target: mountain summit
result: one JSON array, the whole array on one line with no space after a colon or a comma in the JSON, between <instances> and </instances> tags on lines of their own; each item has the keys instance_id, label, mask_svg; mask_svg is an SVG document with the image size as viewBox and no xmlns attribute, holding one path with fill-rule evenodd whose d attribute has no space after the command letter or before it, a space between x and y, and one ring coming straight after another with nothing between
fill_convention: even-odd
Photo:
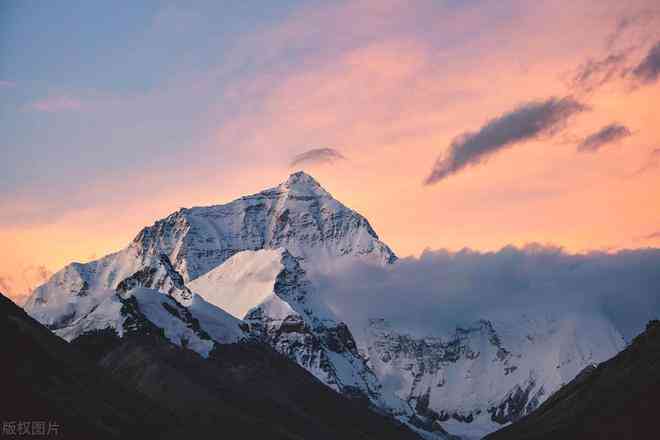
<instances>
[{"instance_id":1,"label":"mountain summit","mask_svg":"<svg viewBox=\"0 0 660 440\"><path fill-rule=\"evenodd\" d=\"M290 175L288 179L277 187L279 189L283 192L288 192L299 195L315 195L331 197L329 193L310 175L301 170Z\"/></svg>"},{"instance_id":2,"label":"mountain summit","mask_svg":"<svg viewBox=\"0 0 660 440\"><path fill-rule=\"evenodd\" d=\"M298 172L276 187L248 196L242 197L228 204L182 209L142 230L131 245L145 255L167 254L176 270L181 273L185 281L197 278L225 261L237 252L249 250L285 248L294 256L313 260L347 255L364 257L380 263L391 263L397 258L389 247L381 242L366 218L337 201L311 176L303 172Z\"/></svg>"}]
</instances>

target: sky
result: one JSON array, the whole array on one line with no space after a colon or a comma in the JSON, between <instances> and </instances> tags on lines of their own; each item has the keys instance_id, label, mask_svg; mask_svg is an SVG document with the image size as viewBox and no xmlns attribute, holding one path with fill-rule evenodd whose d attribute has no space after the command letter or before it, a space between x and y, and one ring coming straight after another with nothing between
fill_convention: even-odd
<instances>
[{"instance_id":1,"label":"sky","mask_svg":"<svg viewBox=\"0 0 660 440\"><path fill-rule=\"evenodd\" d=\"M660 9L654 0L587 0L534 2L507 0L192 1L182 2L26 2L6 0L0 6L0 289L16 297L70 261L88 261L124 247L143 227L181 207L217 204L279 184L299 168L311 173L336 198L366 216L380 236L399 256L419 255L426 249L495 251L509 245L550 244L574 253L660 246Z\"/></svg>"}]
</instances>

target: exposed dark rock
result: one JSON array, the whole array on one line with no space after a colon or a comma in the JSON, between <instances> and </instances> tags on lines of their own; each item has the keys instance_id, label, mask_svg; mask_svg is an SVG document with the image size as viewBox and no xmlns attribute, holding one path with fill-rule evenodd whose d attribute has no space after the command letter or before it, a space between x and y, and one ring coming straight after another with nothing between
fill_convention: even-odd
<instances>
[{"instance_id":1,"label":"exposed dark rock","mask_svg":"<svg viewBox=\"0 0 660 440\"><path fill-rule=\"evenodd\" d=\"M87 296L89 292L89 285L87 281L85 280L84 279L82 285L76 294L78 296L82 296L80 297Z\"/></svg>"},{"instance_id":2,"label":"exposed dark rock","mask_svg":"<svg viewBox=\"0 0 660 440\"><path fill-rule=\"evenodd\" d=\"M356 343L350 331L345 323L339 323L336 327L328 328L322 333L323 337L322 338L327 347L332 351L340 353L340 352L349 351L353 353L357 356L358 354Z\"/></svg>"},{"instance_id":3,"label":"exposed dark rock","mask_svg":"<svg viewBox=\"0 0 660 440\"><path fill-rule=\"evenodd\" d=\"M154 281L154 277L157 271L157 268L152 266L147 266L135 272L135 273L121 281L116 287L116 291L121 293L125 293L135 288L140 287L147 287L152 285Z\"/></svg>"},{"instance_id":4,"label":"exposed dark rock","mask_svg":"<svg viewBox=\"0 0 660 440\"><path fill-rule=\"evenodd\" d=\"M135 297L131 296L124 298L120 295L118 296L122 304L120 313L125 317L123 328L124 332L128 335L133 334L133 333L147 335L156 334L164 337L164 331L155 325L145 317L139 309L138 303Z\"/></svg>"},{"instance_id":5,"label":"exposed dark rock","mask_svg":"<svg viewBox=\"0 0 660 440\"><path fill-rule=\"evenodd\" d=\"M535 381L530 379L524 388L518 386L514 387L501 402L498 406L489 408L488 411L491 415L491 420L501 424L512 422L518 419L524 414L528 404L530 392L535 387Z\"/></svg>"},{"instance_id":6,"label":"exposed dark rock","mask_svg":"<svg viewBox=\"0 0 660 440\"><path fill-rule=\"evenodd\" d=\"M149 265L144 267L118 283L115 290L120 293L125 293L135 288L142 287L156 289L168 294L178 300L190 300L192 297L192 293L185 285L183 278L174 268L166 254L161 254Z\"/></svg>"},{"instance_id":7,"label":"exposed dark rock","mask_svg":"<svg viewBox=\"0 0 660 440\"><path fill-rule=\"evenodd\" d=\"M472 413L468 413L467 415L463 415L458 413L454 413L453 415L452 413L452 418L458 421L466 423L471 423L474 419Z\"/></svg>"}]
</instances>

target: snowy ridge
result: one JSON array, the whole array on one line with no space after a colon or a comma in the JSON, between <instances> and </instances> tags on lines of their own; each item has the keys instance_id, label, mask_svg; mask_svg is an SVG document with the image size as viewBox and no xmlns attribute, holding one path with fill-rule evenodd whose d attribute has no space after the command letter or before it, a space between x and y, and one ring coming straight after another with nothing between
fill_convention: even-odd
<instances>
[{"instance_id":1,"label":"snowy ridge","mask_svg":"<svg viewBox=\"0 0 660 440\"><path fill-rule=\"evenodd\" d=\"M321 302L317 301L314 290L301 264L302 258L296 258L284 249L271 250L245 251L236 254L220 266L189 283L188 287L204 296L208 301L242 318L253 337L268 344L306 369L329 387L341 393L368 398L375 405L397 415L413 415L410 407L392 394L383 393L376 377L358 351L350 330Z\"/></svg>"},{"instance_id":2,"label":"snowy ridge","mask_svg":"<svg viewBox=\"0 0 660 440\"><path fill-rule=\"evenodd\" d=\"M173 268L167 257L162 254L156 257L140 258L135 254L135 248L130 247L122 251L87 264L73 263L55 274L47 283L39 287L28 300L25 307L29 314L69 342L86 333L98 330L112 329L120 336L133 331L142 331L145 323L163 331L163 335L177 345L184 345L206 357L215 343L235 343L246 337L240 327L240 321L192 292L183 284L183 278Z\"/></svg>"},{"instance_id":3,"label":"snowy ridge","mask_svg":"<svg viewBox=\"0 0 660 440\"><path fill-rule=\"evenodd\" d=\"M240 321L196 295L191 298L191 306L185 307L172 298L167 296L156 290L142 287L137 287L127 292L120 293L106 290L99 303L89 313L70 323L53 331L65 340L70 341L81 335L94 331L113 329L120 338L131 332L143 332L146 326L150 330L161 331L166 338L177 345L187 347L207 358L215 343L235 343L246 337L240 328Z\"/></svg>"},{"instance_id":4,"label":"snowy ridge","mask_svg":"<svg viewBox=\"0 0 660 440\"><path fill-rule=\"evenodd\" d=\"M573 378L586 366L606 360L625 347L624 339L608 321L600 316L589 314L558 316L545 312L528 312L524 314L481 320L469 326L456 328L453 334L420 338L395 329L385 320L372 320L363 340L357 342L368 351L370 365L383 384L401 398L411 403L418 413L431 415L452 433L478 438L532 411L551 394Z\"/></svg>"}]
</instances>

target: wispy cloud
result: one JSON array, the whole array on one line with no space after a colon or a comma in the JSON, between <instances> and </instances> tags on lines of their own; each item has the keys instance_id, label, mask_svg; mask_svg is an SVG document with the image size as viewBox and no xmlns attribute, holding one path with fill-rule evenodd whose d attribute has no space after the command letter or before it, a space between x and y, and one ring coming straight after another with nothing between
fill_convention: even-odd
<instances>
[{"instance_id":1,"label":"wispy cloud","mask_svg":"<svg viewBox=\"0 0 660 440\"><path fill-rule=\"evenodd\" d=\"M303 165L310 165L328 163L333 163L339 160L344 160L347 158L337 150L332 148L315 148L317 149L312 149L294 156L290 163L290 167L293 167Z\"/></svg>"},{"instance_id":2,"label":"wispy cloud","mask_svg":"<svg viewBox=\"0 0 660 440\"><path fill-rule=\"evenodd\" d=\"M494 154L512 145L533 139L546 134L553 134L562 128L569 118L575 114L586 110L586 106L570 97L562 98L551 97L547 100L528 102L511 111L489 121L477 131L464 133L453 140L446 155L437 160L430 174L425 181L427 185L436 183L460 171L468 166L479 164Z\"/></svg>"},{"instance_id":3,"label":"wispy cloud","mask_svg":"<svg viewBox=\"0 0 660 440\"><path fill-rule=\"evenodd\" d=\"M651 240L660 239L660 231L657 231L642 237L646 240Z\"/></svg>"},{"instance_id":4,"label":"wispy cloud","mask_svg":"<svg viewBox=\"0 0 660 440\"><path fill-rule=\"evenodd\" d=\"M77 98L69 96L53 96L32 103L31 108L32 108L38 111L47 112L74 111L79 110L84 106L81 100Z\"/></svg>"},{"instance_id":5,"label":"wispy cloud","mask_svg":"<svg viewBox=\"0 0 660 440\"><path fill-rule=\"evenodd\" d=\"M606 39L606 46L610 49L612 48L620 42L625 34L637 29L643 31L642 36L649 35L645 31L653 27L654 24L660 16L660 10L655 10L646 8L620 17L614 30Z\"/></svg>"},{"instance_id":6,"label":"wispy cloud","mask_svg":"<svg viewBox=\"0 0 660 440\"><path fill-rule=\"evenodd\" d=\"M7 80L0 80L0 88L13 88L16 86L16 82Z\"/></svg>"},{"instance_id":7,"label":"wispy cloud","mask_svg":"<svg viewBox=\"0 0 660 440\"><path fill-rule=\"evenodd\" d=\"M648 50L648 43L655 40L658 35L657 29L660 22L660 11L646 8L632 12L619 18L615 28L607 37L605 41L605 53L599 58L591 58L579 66L570 81L571 88L576 92L583 92L590 93L607 84L623 79L636 79L638 83L647 84L657 80L660 67L660 42ZM643 53L646 47L648 52Z\"/></svg>"},{"instance_id":8,"label":"wispy cloud","mask_svg":"<svg viewBox=\"0 0 660 440\"><path fill-rule=\"evenodd\" d=\"M590 59L578 67L576 72L570 82L571 88L577 91L591 92L600 87L622 76L625 70L625 66L628 56L628 51L624 51L617 53L612 53L601 59Z\"/></svg>"},{"instance_id":9,"label":"wispy cloud","mask_svg":"<svg viewBox=\"0 0 660 440\"><path fill-rule=\"evenodd\" d=\"M660 78L660 40L653 46L652 46L647 54L643 59L630 73L639 81L644 84L649 84L654 82Z\"/></svg>"},{"instance_id":10,"label":"wispy cloud","mask_svg":"<svg viewBox=\"0 0 660 440\"><path fill-rule=\"evenodd\" d=\"M616 143L627 137L631 136L632 134L631 130L627 127L618 123L612 123L587 136L578 146L578 152L595 152L597 151L607 144Z\"/></svg>"}]
</instances>

